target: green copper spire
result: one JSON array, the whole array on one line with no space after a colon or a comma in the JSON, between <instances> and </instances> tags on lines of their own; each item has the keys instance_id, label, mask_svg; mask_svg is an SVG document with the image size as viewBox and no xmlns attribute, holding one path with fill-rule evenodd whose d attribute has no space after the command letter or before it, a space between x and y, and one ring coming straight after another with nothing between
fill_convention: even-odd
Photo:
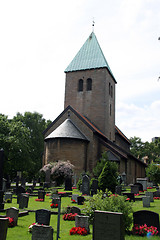
<instances>
[{"instance_id":1,"label":"green copper spire","mask_svg":"<svg viewBox=\"0 0 160 240\"><path fill-rule=\"evenodd\" d=\"M115 81L115 79L107 62L99 44L95 35L94 32L92 32L89 37L79 51L67 68L66 67L65 72L70 72L74 71L91 69L102 68L107 68L110 73L114 79Z\"/></svg>"}]
</instances>

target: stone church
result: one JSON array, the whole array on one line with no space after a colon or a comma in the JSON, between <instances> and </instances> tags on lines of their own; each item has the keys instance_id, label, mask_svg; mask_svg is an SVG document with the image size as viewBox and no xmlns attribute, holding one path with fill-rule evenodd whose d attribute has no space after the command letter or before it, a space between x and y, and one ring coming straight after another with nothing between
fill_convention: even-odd
<instances>
[{"instance_id":1,"label":"stone church","mask_svg":"<svg viewBox=\"0 0 160 240\"><path fill-rule=\"evenodd\" d=\"M130 152L130 143L128 139L115 124L115 88L117 83L98 42L94 32L92 32L77 54L65 70L66 77L65 86L65 91L64 110L50 125L44 132L44 150L43 165L53 161L64 160L69 160L75 167L75 173L78 175L85 171L91 172L100 158L102 153L106 150L109 161L115 161L118 163L120 175L125 173L127 178L127 183L134 183L137 177L145 177L145 169L146 165L141 161L135 158Z\"/></svg>"}]
</instances>

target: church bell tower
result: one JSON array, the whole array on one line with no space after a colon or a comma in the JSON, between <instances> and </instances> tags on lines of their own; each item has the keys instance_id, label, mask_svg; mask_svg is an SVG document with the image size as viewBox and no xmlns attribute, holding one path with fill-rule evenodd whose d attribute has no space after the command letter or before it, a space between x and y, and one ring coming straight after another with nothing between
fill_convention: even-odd
<instances>
[{"instance_id":1,"label":"church bell tower","mask_svg":"<svg viewBox=\"0 0 160 240\"><path fill-rule=\"evenodd\" d=\"M106 60L100 46L93 31L89 37L74 58L65 71L66 75L65 90L65 96L64 109L69 105L73 107L77 111L81 114L86 117L111 141L115 141L115 87L116 81Z\"/></svg>"}]
</instances>

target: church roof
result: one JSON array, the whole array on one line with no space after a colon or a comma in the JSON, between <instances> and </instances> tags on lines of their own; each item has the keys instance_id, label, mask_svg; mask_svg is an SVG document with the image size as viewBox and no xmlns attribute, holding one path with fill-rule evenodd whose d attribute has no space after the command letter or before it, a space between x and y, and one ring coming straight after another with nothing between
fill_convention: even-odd
<instances>
[{"instance_id":1,"label":"church roof","mask_svg":"<svg viewBox=\"0 0 160 240\"><path fill-rule=\"evenodd\" d=\"M94 32L92 32L89 37L83 45L77 54L66 69L65 68L65 72L70 72L74 71L91 69L102 68L107 68L109 72L113 78L115 81L115 79L107 62L99 44L95 35Z\"/></svg>"},{"instance_id":2,"label":"church roof","mask_svg":"<svg viewBox=\"0 0 160 240\"><path fill-rule=\"evenodd\" d=\"M44 139L46 140L56 138L68 138L85 140L89 141L88 140L84 135L74 124L70 119L67 119L59 126L50 134Z\"/></svg>"}]
</instances>

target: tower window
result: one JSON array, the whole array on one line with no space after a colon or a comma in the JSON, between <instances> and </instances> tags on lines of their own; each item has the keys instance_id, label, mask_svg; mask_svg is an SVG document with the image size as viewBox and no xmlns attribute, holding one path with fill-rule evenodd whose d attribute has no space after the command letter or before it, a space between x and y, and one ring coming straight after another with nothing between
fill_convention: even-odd
<instances>
[{"instance_id":1,"label":"tower window","mask_svg":"<svg viewBox=\"0 0 160 240\"><path fill-rule=\"evenodd\" d=\"M109 81L109 96L111 92L111 85Z\"/></svg>"},{"instance_id":2,"label":"tower window","mask_svg":"<svg viewBox=\"0 0 160 240\"><path fill-rule=\"evenodd\" d=\"M92 80L93 79L89 78L87 80L87 91L91 91L92 89Z\"/></svg>"},{"instance_id":3,"label":"tower window","mask_svg":"<svg viewBox=\"0 0 160 240\"><path fill-rule=\"evenodd\" d=\"M78 89L79 93L81 91L83 91L83 80L81 79L79 79L78 85Z\"/></svg>"},{"instance_id":4,"label":"tower window","mask_svg":"<svg viewBox=\"0 0 160 240\"><path fill-rule=\"evenodd\" d=\"M111 85L111 97L113 97L113 87Z\"/></svg>"},{"instance_id":5,"label":"tower window","mask_svg":"<svg viewBox=\"0 0 160 240\"><path fill-rule=\"evenodd\" d=\"M112 105L110 103L110 117L112 113Z\"/></svg>"}]
</instances>

